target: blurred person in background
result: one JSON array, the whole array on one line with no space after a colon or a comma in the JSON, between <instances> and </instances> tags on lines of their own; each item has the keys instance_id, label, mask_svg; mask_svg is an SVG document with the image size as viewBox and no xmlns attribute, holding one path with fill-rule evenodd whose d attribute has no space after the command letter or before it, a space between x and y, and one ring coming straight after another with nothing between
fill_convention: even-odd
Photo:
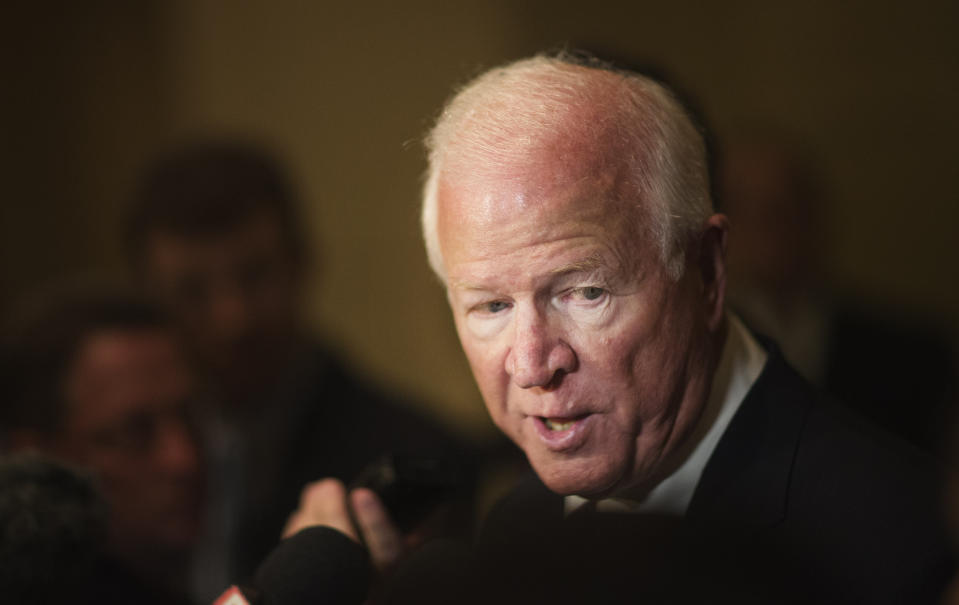
<instances>
[{"instance_id":1,"label":"blurred person in background","mask_svg":"<svg viewBox=\"0 0 959 605\"><path fill-rule=\"evenodd\" d=\"M758 331L778 341L786 357L807 378L881 426L928 450L943 452L951 435L946 429L955 418L956 387L954 354L940 329L886 303L855 301L830 280L831 244L826 216L827 190L815 156L802 145L773 130L756 128L720 145L717 180L719 204L730 220L735 237L729 249L730 303Z\"/></svg>"},{"instance_id":2,"label":"blurred person in background","mask_svg":"<svg viewBox=\"0 0 959 605\"><path fill-rule=\"evenodd\" d=\"M222 546L234 559L229 579L244 578L275 543L304 483L325 475L351 482L369 462L386 453L448 455L462 460L460 444L434 423L416 415L398 394L378 392L367 378L355 374L308 329L302 312L303 289L310 270L309 251L293 188L276 160L260 147L245 142L218 140L190 144L161 157L145 175L130 210L126 239L133 274L145 292L163 304L175 316L213 388L216 407L205 417L217 461L213 489L221 502Z\"/></svg>"},{"instance_id":3,"label":"blurred person in background","mask_svg":"<svg viewBox=\"0 0 959 605\"><path fill-rule=\"evenodd\" d=\"M200 532L203 503L203 461L191 418L196 384L184 351L160 310L133 297L73 290L28 300L20 313L15 313L2 342L2 421L4 449L8 452L35 451L91 472L108 507L106 555L98 561L90 576L99 603L187 603L190 555Z\"/></svg>"}]
</instances>

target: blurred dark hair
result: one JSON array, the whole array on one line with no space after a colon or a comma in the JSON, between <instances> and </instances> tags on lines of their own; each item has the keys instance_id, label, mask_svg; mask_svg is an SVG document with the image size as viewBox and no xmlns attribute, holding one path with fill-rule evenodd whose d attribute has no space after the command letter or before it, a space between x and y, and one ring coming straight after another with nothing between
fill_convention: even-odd
<instances>
[{"instance_id":1,"label":"blurred dark hair","mask_svg":"<svg viewBox=\"0 0 959 605\"><path fill-rule=\"evenodd\" d=\"M164 312L154 305L134 295L123 292L60 285L38 292L22 301L7 320L0 335L0 426L5 431L18 428L29 428L50 432L55 431L63 419L63 390L65 379L84 341L92 334L108 330L168 329L170 325Z\"/></svg>"},{"instance_id":2,"label":"blurred dark hair","mask_svg":"<svg viewBox=\"0 0 959 605\"><path fill-rule=\"evenodd\" d=\"M216 140L195 143L179 148L160 157L145 175L133 197L125 228L126 251L135 267L143 262L147 237L157 232L190 239L203 239L227 233L258 213L266 211L277 219L292 259L296 262L303 260L305 244L295 206L295 195L286 175L277 160L262 148L251 143L231 140Z\"/></svg>"},{"instance_id":3,"label":"blurred dark hair","mask_svg":"<svg viewBox=\"0 0 959 605\"><path fill-rule=\"evenodd\" d=\"M81 472L36 455L19 455L0 458L0 596L6 601L22 603L87 602L82 598L88 577L106 541L107 513L106 505L89 477Z\"/></svg>"}]
</instances>

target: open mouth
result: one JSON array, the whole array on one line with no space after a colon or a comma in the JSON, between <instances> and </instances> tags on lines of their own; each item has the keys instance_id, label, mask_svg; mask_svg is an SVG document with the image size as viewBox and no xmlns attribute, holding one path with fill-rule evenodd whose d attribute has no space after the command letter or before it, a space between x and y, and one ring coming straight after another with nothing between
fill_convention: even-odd
<instances>
[{"instance_id":1,"label":"open mouth","mask_svg":"<svg viewBox=\"0 0 959 605\"><path fill-rule=\"evenodd\" d=\"M555 432L561 432L569 430L580 420L587 415L581 415L581 416L565 418L566 417L539 417L545 427L550 431Z\"/></svg>"},{"instance_id":2,"label":"open mouth","mask_svg":"<svg viewBox=\"0 0 959 605\"><path fill-rule=\"evenodd\" d=\"M592 414L587 413L574 416L534 416L535 433L537 434L541 444L551 451L556 452L568 452L582 447L589 439L592 432L591 428L594 423Z\"/></svg>"}]
</instances>

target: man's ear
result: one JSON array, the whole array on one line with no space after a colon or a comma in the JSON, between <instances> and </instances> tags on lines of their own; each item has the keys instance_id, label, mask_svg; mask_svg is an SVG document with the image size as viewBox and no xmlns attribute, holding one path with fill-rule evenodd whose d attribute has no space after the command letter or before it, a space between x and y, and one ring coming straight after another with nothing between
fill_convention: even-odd
<instances>
[{"instance_id":1,"label":"man's ear","mask_svg":"<svg viewBox=\"0 0 959 605\"><path fill-rule=\"evenodd\" d=\"M703 290L702 302L708 327L711 331L717 331L722 324L724 309L727 277L726 270L726 258L727 238L729 226L727 217L722 214L714 214L706 222L700 239L699 254L699 267Z\"/></svg>"}]
</instances>

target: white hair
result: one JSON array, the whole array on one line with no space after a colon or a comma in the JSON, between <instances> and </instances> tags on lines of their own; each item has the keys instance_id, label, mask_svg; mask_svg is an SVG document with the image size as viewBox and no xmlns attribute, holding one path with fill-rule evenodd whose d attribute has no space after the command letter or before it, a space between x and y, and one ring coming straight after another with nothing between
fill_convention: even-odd
<instances>
[{"instance_id":1,"label":"white hair","mask_svg":"<svg viewBox=\"0 0 959 605\"><path fill-rule=\"evenodd\" d=\"M421 222L429 263L438 276L443 279L443 261L437 231L440 178L464 185L498 167L528 160L534 150L541 149L544 141L569 141L572 150L581 142L602 142L602 162L624 162L630 175L630 186L635 192L639 219L644 233L657 243L663 265L671 279L679 279L684 272L686 244L697 234L712 211L704 140L688 115L670 91L653 80L637 73L615 70L594 60L584 61L564 55L548 56L540 55L487 71L462 88L446 105L426 140L429 164L424 186Z\"/></svg>"}]
</instances>

